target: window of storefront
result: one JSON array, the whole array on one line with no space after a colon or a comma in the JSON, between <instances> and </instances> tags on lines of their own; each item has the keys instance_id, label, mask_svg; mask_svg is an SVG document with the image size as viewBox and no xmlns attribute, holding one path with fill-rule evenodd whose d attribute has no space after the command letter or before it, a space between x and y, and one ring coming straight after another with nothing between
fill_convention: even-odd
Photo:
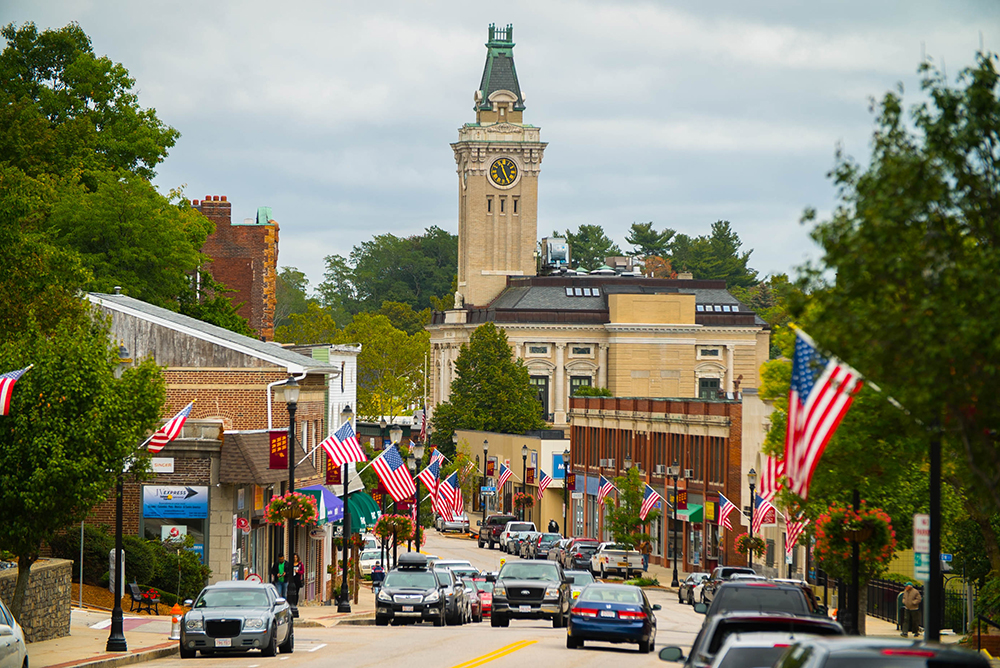
<instances>
[{"instance_id":1,"label":"window of storefront","mask_svg":"<svg viewBox=\"0 0 1000 668\"><path fill-rule=\"evenodd\" d=\"M540 401L542 409L542 415L543 419L548 419L549 409L549 393L548 388L550 379L546 376L530 376L530 381L536 392L538 400Z\"/></svg>"},{"instance_id":2,"label":"window of storefront","mask_svg":"<svg viewBox=\"0 0 1000 668\"><path fill-rule=\"evenodd\" d=\"M667 548L666 552L668 560L672 562L675 557L674 549L676 548L678 556L682 555L683 549L683 522L679 521L675 522L671 519L668 523L667 540Z\"/></svg>"},{"instance_id":3,"label":"window of storefront","mask_svg":"<svg viewBox=\"0 0 1000 668\"><path fill-rule=\"evenodd\" d=\"M766 565L769 567L774 567L775 563L775 543L773 539L766 539Z\"/></svg>"},{"instance_id":4,"label":"window of storefront","mask_svg":"<svg viewBox=\"0 0 1000 668\"><path fill-rule=\"evenodd\" d=\"M649 531L651 536L652 554L656 556L662 556L662 552L661 539L663 526L662 519L658 518L650 523L650 527Z\"/></svg>"},{"instance_id":5,"label":"window of storefront","mask_svg":"<svg viewBox=\"0 0 1000 668\"><path fill-rule=\"evenodd\" d=\"M719 529L718 525L712 524L706 524L705 549L706 558L711 559L718 559L719 555Z\"/></svg>"},{"instance_id":6,"label":"window of storefront","mask_svg":"<svg viewBox=\"0 0 1000 668\"><path fill-rule=\"evenodd\" d=\"M702 560L702 523L689 523L688 538L688 561L693 565L700 565Z\"/></svg>"}]
</instances>

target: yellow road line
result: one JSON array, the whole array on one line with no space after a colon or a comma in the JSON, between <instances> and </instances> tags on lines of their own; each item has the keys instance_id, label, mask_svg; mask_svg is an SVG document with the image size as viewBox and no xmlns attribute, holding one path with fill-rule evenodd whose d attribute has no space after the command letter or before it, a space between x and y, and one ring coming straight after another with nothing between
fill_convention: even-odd
<instances>
[{"instance_id":1,"label":"yellow road line","mask_svg":"<svg viewBox=\"0 0 1000 668\"><path fill-rule=\"evenodd\" d=\"M538 642L537 640L523 640L511 644L489 653L453 667L454 668L475 668L494 660L513 653Z\"/></svg>"}]
</instances>

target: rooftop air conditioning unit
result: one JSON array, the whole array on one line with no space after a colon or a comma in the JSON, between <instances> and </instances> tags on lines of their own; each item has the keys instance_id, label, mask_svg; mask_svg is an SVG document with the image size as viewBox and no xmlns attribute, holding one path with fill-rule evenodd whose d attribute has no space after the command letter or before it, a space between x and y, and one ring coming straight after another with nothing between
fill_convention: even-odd
<instances>
[{"instance_id":1,"label":"rooftop air conditioning unit","mask_svg":"<svg viewBox=\"0 0 1000 668\"><path fill-rule=\"evenodd\" d=\"M606 459L600 459L599 462L599 466L602 468L608 467L608 460Z\"/></svg>"},{"instance_id":2,"label":"rooftop air conditioning unit","mask_svg":"<svg viewBox=\"0 0 1000 668\"><path fill-rule=\"evenodd\" d=\"M659 474L665 474L667 469L666 465L661 464L657 464L654 468L654 473Z\"/></svg>"},{"instance_id":3,"label":"rooftop air conditioning unit","mask_svg":"<svg viewBox=\"0 0 1000 668\"><path fill-rule=\"evenodd\" d=\"M684 478L688 479L693 478L693 470L691 469L685 469L684 472Z\"/></svg>"}]
</instances>

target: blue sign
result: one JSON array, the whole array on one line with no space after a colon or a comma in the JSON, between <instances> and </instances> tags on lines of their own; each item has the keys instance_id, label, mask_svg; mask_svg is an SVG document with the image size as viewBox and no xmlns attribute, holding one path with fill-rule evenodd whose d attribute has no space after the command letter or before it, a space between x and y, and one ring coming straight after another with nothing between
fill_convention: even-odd
<instances>
[{"instance_id":1,"label":"blue sign","mask_svg":"<svg viewBox=\"0 0 1000 668\"><path fill-rule=\"evenodd\" d=\"M143 489L143 517L148 518L185 519L208 519L208 486L183 486L145 485Z\"/></svg>"},{"instance_id":2,"label":"blue sign","mask_svg":"<svg viewBox=\"0 0 1000 668\"><path fill-rule=\"evenodd\" d=\"M496 487L490 486L482 486L481 488L481 492L488 493L494 493L497 491Z\"/></svg>"},{"instance_id":3,"label":"blue sign","mask_svg":"<svg viewBox=\"0 0 1000 668\"><path fill-rule=\"evenodd\" d=\"M553 464L552 468L554 472L552 476L554 480L560 480L565 478L565 464L562 454L553 454Z\"/></svg>"},{"instance_id":4,"label":"blue sign","mask_svg":"<svg viewBox=\"0 0 1000 668\"><path fill-rule=\"evenodd\" d=\"M944 562L952 562L953 556L952 554L945 553L941 553L941 560Z\"/></svg>"}]
</instances>

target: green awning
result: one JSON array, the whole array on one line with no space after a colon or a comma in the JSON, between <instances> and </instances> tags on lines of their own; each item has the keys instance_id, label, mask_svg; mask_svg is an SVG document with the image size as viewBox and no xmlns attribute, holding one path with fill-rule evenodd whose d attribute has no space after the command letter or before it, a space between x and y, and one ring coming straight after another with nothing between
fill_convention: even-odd
<instances>
[{"instance_id":1,"label":"green awning","mask_svg":"<svg viewBox=\"0 0 1000 668\"><path fill-rule=\"evenodd\" d=\"M350 529L352 534L371 532L381 513L379 508L372 498L366 492L354 492L349 495L347 504L351 518ZM335 526L341 526L342 522L335 522Z\"/></svg>"},{"instance_id":2,"label":"green awning","mask_svg":"<svg viewBox=\"0 0 1000 668\"><path fill-rule=\"evenodd\" d=\"M699 504L689 504L687 509L677 511L677 517L683 521L698 523L703 521L704 514L703 509L703 505Z\"/></svg>"}]
</instances>

